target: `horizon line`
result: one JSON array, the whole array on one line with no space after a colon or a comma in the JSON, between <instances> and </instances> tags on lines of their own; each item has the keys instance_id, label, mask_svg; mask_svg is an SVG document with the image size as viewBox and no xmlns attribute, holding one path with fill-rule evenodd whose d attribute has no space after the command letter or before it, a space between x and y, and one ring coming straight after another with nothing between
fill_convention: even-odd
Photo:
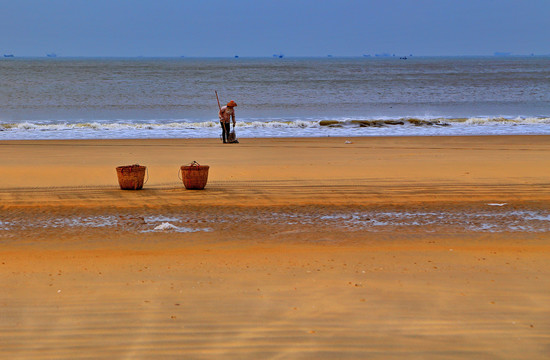
<instances>
[{"instance_id":1,"label":"horizon line","mask_svg":"<svg viewBox=\"0 0 550 360\"><path fill-rule=\"evenodd\" d=\"M387 54L377 54L373 55L369 54L357 55L281 55L224 55L226 56L218 55L60 55L50 56L50 54L40 55L16 55L12 53L4 53L2 58L6 59L15 58L46 58L50 59L63 58L165 58L182 59L186 58L193 59L207 58L216 59L264 58L282 59L287 58L362 58L366 59L373 58L424 58L447 57L493 57L497 58L530 57L545 57L550 56L550 53L546 54L537 54L533 53L527 54L502 54L502 53L470 55L417 55L411 54L407 55Z\"/></svg>"}]
</instances>

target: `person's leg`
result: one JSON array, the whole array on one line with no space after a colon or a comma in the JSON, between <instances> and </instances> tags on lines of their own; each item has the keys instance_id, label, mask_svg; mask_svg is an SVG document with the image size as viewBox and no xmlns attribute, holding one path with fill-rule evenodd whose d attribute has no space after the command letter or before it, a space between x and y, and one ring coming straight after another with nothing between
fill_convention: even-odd
<instances>
[{"instance_id":1,"label":"person's leg","mask_svg":"<svg viewBox=\"0 0 550 360\"><path fill-rule=\"evenodd\" d=\"M226 129L226 140L229 141L230 127L230 123L225 123Z\"/></svg>"},{"instance_id":2,"label":"person's leg","mask_svg":"<svg viewBox=\"0 0 550 360\"><path fill-rule=\"evenodd\" d=\"M227 142L228 134L227 127L228 123L220 122L222 129L222 137L223 143L225 143Z\"/></svg>"}]
</instances>

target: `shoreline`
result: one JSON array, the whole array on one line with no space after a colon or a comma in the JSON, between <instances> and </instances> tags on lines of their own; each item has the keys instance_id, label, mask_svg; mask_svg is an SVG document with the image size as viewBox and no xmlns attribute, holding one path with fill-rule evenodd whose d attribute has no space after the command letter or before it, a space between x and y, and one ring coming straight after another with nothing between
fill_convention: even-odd
<instances>
[{"instance_id":1,"label":"shoreline","mask_svg":"<svg viewBox=\"0 0 550 360\"><path fill-rule=\"evenodd\" d=\"M296 140L315 140L338 139L348 140L367 139L419 138L486 138L525 137L549 137L550 135L546 134L468 134L449 135L447 134L439 135L403 135L379 135L357 136L338 135L316 136L292 136L270 137L242 137L243 140L283 140L287 141ZM168 138L158 137L130 138L87 138L49 139L0 139L0 145L8 145L15 142L23 143L42 142L106 142L129 141L213 141L220 142L222 138L218 137L205 137L201 138L179 137ZM352 120L355 121L370 121L368 120Z\"/></svg>"},{"instance_id":2,"label":"shoreline","mask_svg":"<svg viewBox=\"0 0 550 360\"><path fill-rule=\"evenodd\" d=\"M322 134L295 136L273 134L267 133L263 136L251 136L245 130L238 133L238 138L245 140L293 139L323 139L338 138L349 139L372 138L397 138L432 137L436 138L441 137L486 137L545 136L550 136L550 132L545 128L540 128L536 130L521 132L493 133L479 133L462 129L450 132L429 132L413 134L409 132L383 132L375 134L358 134L354 132L350 133L343 132L332 134ZM1 142L66 141L115 141L132 140L136 141L153 140L217 140L221 138L216 125L215 130L210 136L199 136L195 137L191 135L181 137L181 133L186 131L172 131L175 133L165 137L159 136L144 135L140 137L104 137L89 138L85 137L65 138L41 138L37 139L31 138L8 138L0 140ZM335 128L339 130L350 130L354 128L337 127ZM396 129L400 129L397 127L388 127L387 130ZM321 128L333 129L329 126L322 126ZM376 123L378 119L371 122ZM363 120L356 120L362 123Z\"/></svg>"}]
</instances>

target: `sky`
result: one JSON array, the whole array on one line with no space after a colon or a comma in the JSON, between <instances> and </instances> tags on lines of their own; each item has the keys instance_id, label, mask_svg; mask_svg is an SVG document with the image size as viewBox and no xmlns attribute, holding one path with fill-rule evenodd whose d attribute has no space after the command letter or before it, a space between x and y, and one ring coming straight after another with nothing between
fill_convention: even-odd
<instances>
[{"instance_id":1,"label":"sky","mask_svg":"<svg viewBox=\"0 0 550 360\"><path fill-rule=\"evenodd\" d=\"M0 53L18 56L44 56L48 53L55 53L59 56L184 56L188 57L265 56L280 54L287 56L357 56L387 53L399 55L443 56L468 55L491 55L496 52L509 52L513 54L550 54L550 0L234 0L230 1L214 0L0 0Z\"/></svg>"}]
</instances>

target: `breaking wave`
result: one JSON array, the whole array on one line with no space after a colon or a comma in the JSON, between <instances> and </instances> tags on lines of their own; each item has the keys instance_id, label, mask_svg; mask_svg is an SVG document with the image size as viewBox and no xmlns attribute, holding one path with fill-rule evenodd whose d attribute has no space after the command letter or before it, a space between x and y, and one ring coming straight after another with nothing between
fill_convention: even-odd
<instances>
[{"instance_id":1,"label":"breaking wave","mask_svg":"<svg viewBox=\"0 0 550 360\"><path fill-rule=\"evenodd\" d=\"M355 119L350 118L328 119L238 119L237 130L243 137L301 137L324 136L358 136L451 135L490 135L513 134L550 134L550 117L498 117L447 118L413 117L389 118ZM220 128L218 121L165 120L137 121L127 120L67 121L43 121L0 122L0 140L21 139L60 139L103 138L147 138L151 137L170 138L207 138L219 136Z\"/></svg>"}]
</instances>

